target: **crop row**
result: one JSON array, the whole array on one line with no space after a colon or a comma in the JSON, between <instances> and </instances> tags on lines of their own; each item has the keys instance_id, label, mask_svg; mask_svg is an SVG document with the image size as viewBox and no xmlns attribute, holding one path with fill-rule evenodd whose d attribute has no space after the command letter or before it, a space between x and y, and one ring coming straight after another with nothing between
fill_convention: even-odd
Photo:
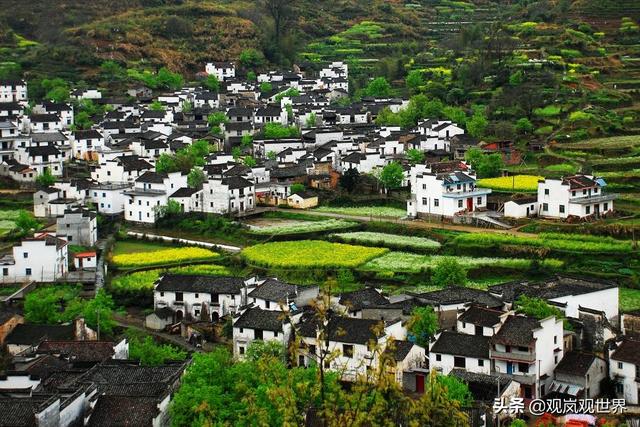
<instances>
[{"instance_id":1,"label":"crop row","mask_svg":"<svg viewBox=\"0 0 640 427\"><path fill-rule=\"evenodd\" d=\"M315 211L333 213L357 216L376 216L400 218L406 216L406 211L403 209L385 206L371 206L349 207L328 207L324 206L315 209Z\"/></svg>"},{"instance_id":2,"label":"crop row","mask_svg":"<svg viewBox=\"0 0 640 427\"><path fill-rule=\"evenodd\" d=\"M111 261L114 266L121 268L131 268L170 264L176 264L184 262L213 260L220 255L205 248L191 247L184 247L178 248L165 249L147 252L118 254L113 256Z\"/></svg>"},{"instance_id":3,"label":"crop row","mask_svg":"<svg viewBox=\"0 0 640 427\"><path fill-rule=\"evenodd\" d=\"M413 249L424 250L436 250L441 246L439 242L428 238L412 236L403 236L392 234L373 232L361 232L339 233L329 236L346 243L359 243L384 247Z\"/></svg>"},{"instance_id":4,"label":"crop row","mask_svg":"<svg viewBox=\"0 0 640 427\"><path fill-rule=\"evenodd\" d=\"M251 234L266 235L279 235L298 234L315 232L345 230L358 225L356 222L339 219L330 219L323 221L309 221L292 224L275 225L263 227L256 227L251 229Z\"/></svg>"},{"instance_id":5,"label":"crop row","mask_svg":"<svg viewBox=\"0 0 640 427\"><path fill-rule=\"evenodd\" d=\"M536 247L559 251L563 251L587 253L629 253L633 251L632 241L618 240L611 238L555 233L544 233L534 237L527 237L503 234L485 233L469 233L459 235L454 238L453 243L460 246L469 246L469 245L486 248L497 245L512 245Z\"/></svg>"},{"instance_id":6,"label":"crop row","mask_svg":"<svg viewBox=\"0 0 640 427\"><path fill-rule=\"evenodd\" d=\"M360 268L369 271L386 271L416 273L426 269L434 268L446 256L432 255L434 256L416 254L403 252L390 252L368 262ZM523 270L530 268L532 262L530 259L518 258L468 257L462 256L453 257L464 267L468 269L484 267L496 267ZM540 262L541 266L550 269L557 269L563 266L562 261L554 259L545 259Z\"/></svg>"},{"instance_id":7,"label":"crop row","mask_svg":"<svg viewBox=\"0 0 640 427\"><path fill-rule=\"evenodd\" d=\"M266 267L291 268L353 268L387 252L387 248L377 248L344 244L313 240L275 242L255 245L244 249L241 254L249 264Z\"/></svg>"},{"instance_id":8,"label":"crop row","mask_svg":"<svg viewBox=\"0 0 640 427\"><path fill-rule=\"evenodd\" d=\"M492 189L497 191L530 192L537 191L538 183L544 177L532 175L515 175L507 177L488 178L482 179L478 181L478 186Z\"/></svg>"}]
</instances>

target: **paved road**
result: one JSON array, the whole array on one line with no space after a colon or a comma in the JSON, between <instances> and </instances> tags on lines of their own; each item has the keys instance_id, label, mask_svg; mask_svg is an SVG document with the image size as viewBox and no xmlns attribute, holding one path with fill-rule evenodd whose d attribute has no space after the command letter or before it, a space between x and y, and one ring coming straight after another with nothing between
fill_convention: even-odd
<instances>
[{"instance_id":1,"label":"paved road","mask_svg":"<svg viewBox=\"0 0 640 427\"><path fill-rule=\"evenodd\" d=\"M127 235L138 238L160 239L165 241L172 242L176 241L180 243L195 245L201 246L214 249L221 249L230 252L240 252L242 248L237 246L228 245L196 240L187 239L163 235L129 231Z\"/></svg>"},{"instance_id":2,"label":"paved road","mask_svg":"<svg viewBox=\"0 0 640 427\"><path fill-rule=\"evenodd\" d=\"M526 233L511 229L505 229L483 228L466 225L462 225L443 223L436 221L431 222L420 219L411 220L394 217L368 216L356 216L336 213L313 211L315 210L304 210L305 214L335 218L356 220L365 222L376 221L382 221L404 225L410 228L431 229L441 229L465 232L484 232L513 235L525 237L535 237L536 235L532 233ZM278 209L279 211L291 213L291 209Z\"/></svg>"}]
</instances>

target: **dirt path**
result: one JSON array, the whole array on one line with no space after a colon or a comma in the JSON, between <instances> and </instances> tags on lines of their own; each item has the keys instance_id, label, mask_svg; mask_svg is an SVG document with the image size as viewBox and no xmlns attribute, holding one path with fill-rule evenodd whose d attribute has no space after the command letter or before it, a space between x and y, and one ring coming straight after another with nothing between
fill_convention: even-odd
<instances>
[{"instance_id":1,"label":"dirt path","mask_svg":"<svg viewBox=\"0 0 640 427\"><path fill-rule=\"evenodd\" d=\"M356 216L343 214L324 212L319 212L311 210L304 210L305 214L342 219L350 219L364 222L379 221L383 221L405 225L410 228L425 229L440 229L464 232L484 232L513 235L523 237L535 237L535 234L522 232L513 229L503 230L505 229L483 228L475 227L467 225L460 225L443 223L438 221L431 222L419 219L412 220L389 217L371 216ZM284 212L292 212L288 209L278 209Z\"/></svg>"},{"instance_id":2,"label":"dirt path","mask_svg":"<svg viewBox=\"0 0 640 427\"><path fill-rule=\"evenodd\" d=\"M162 332L154 331L144 327L139 319L132 319L116 315L114 317L114 321L120 326L137 330L147 334L152 335L189 351L202 352L202 348L197 348L187 342L179 335L174 335Z\"/></svg>"}]
</instances>

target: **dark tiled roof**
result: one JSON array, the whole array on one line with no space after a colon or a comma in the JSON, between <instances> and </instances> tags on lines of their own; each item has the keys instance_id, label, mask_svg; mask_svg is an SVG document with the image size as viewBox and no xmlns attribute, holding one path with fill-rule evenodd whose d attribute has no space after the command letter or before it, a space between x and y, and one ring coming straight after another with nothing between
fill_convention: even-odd
<instances>
[{"instance_id":1,"label":"dark tiled roof","mask_svg":"<svg viewBox=\"0 0 640 427\"><path fill-rule=\"evenodd\" d=\"M350 310L356 311L366 307L384 305L389 304L389 300L379 293L377 289L370 287L362 289L342 294L338 302L342 305L349 306Z\"/></svg>"},{"instance_id":2,"label":"dark tiled roof","mask_svg":"<svg viewBox=\"0 0 640 427\"><path fill-rule=\"evenodd\" d=\"M148 366L139 366L136 362L108 360L93 367L77 380L78 383L93 383L97 384L101 393L112 395L145 396L161 397L170 391L170 387L175 383L187 366L187 362L168 363L163 365L154 367ZM149 392L141 393L142 385L148 387ZM136 393L130 393L129 387L133 388Z\"/></svg>"},{"instance_id":3,"label":"dark tiled roof","mask_svg":"<svg viewBox=\"0 0 640 427\"><path fill-rule=\"evenodd\" d=\"M459 316L458 320L463 322L485 327L492 327L500 322L500 317L503 313L497 310L487 308L478 306L472 306Z\"/></svg>"},{"instance_id":4,"label":"dark tiled roof","mask_svg":"<svg viewBox=\"0 0 640 427\"><path fill-rule=\"evenodd\" d=\"M295 298L297 289L296 286L274 279L268 278L264 282L254 289L248 294L249 297L262 299L272 301L286 303L288 298Z\"/></svg>"},{"instance_id":5,"label":"dark tiled roof","mask_svg":"<svg viewBox=\"0 0 640 427\"><path fill-rule=\"evenodd\" d=\"M86 362L101 362L111 358L114 354L114 343L103 341L44 341L37 347L37 353L59 354L68 357L73 361Z\"/></svg>"},{"instance_id":6,"label":"dark tiled roof","mask_svg":"<svg viewBox=\"0 0 640 427\"><path fill-rule=\"evenodd\" d=\"M522 294L532 297L547 299L551 299L568 296L586 294L612 288L617 287L617 284L601 279L596 280L574 276L561 275L557 275L542 282L536 283L532 283L525 281L516 281L490 286L489 290L492 294L501 295L502 299L506 301L514 301Z\"/></svg>"},{"instance_id":7,"label":"dark tiled roof","mask_svg":"<svg viewBox=\"0 0 640 427\"><path fill-rule=\"evenodd\" d=\"M450 375L457 377L468 385L469 389L475 400L486 402L493 402L496 397L498 397L498 393L506 390L511 382L510 378L506 376L494 374L490 375L470 372L464 369L458 368L454 368L450 373Z\"/></svg>"},{"instance_id":8,"label":"dark tiled roof","mask_svg":"<svg viewBox=\"0 0 640 427\"><path fill-rule=\"evenodd\" d=\"M43 122L57 122L61 119L58 115L54 114L32 114L29 118L32 123Z\"/></svg>"},{"instance_id":9,"label":"dark tiled roof","mask_svg":"<svg viewBox=\"0 0 640 427\"><path fill-rule=\"evenodd\" d=\"M151 169L154 167L150 163L136 155L122 155L124 156L117 157L116 160L120 165L122 165L124 170L127 171L138 170Z\"/></svg>"},{"instance_id":10,"label":"dark tiled roof","mask_svg":"<svg viewBox=\"0 0 640 427\"><path fill-rule=\"evenodd\" d=\"M158 405L158 399L153 397L112 396L100 395L92 412L87 425L94 427L133 426L151 426L154 418L159 414Z\"/></svg>"},{"instance_id":11,"label":"dark tiled roof","mask_svg":"<svg viewBox=\"0 0 640 427\"><path fill-rule=\"evenodd\" d=\"M222 184L228 186L230 190L233 189L245 188L250 187L254 185L251 181L239 176L232 176L228 177L224 177L222 180Z\"/></svg>"},{"instance_id":12,"label":"dark tiled roof","mask_svg":"<svg viewBox=\"0 0 640 427\"><path fill-rule=\"evenodd\" d=\"M56 142L68 140L66 136L59 132L45 132L43 133L32 133L30 136L33 142Z\"/></svg>"},{"instance_id":13,"label":"dark tiled roof","mask_svg":"<svg viewBox=\"0 0 640 427\"><path fill-rule=\"evenodd\" d=\"M444 174L438 176L438 178L442 180L444 184L453 184L473 182L476 180L463 172L453 172Z\"/></svg>"},{"instance_id":14,"label":"dark tiled roof","mask_svg":"<svg viewBox=\"0 0 640 427\"><path fill-rule=\"evenodd\" d=\"M394 360L399 362L404 360L407 356L415 344L409 341L397 340L393 342L393 352Z\"/></svg>"},{"instance_id":15,"label":"dark tiled roof","mask_svg":"<svg viewBox=\"0 0 640 427\"><path fill-rule=\"evenodd\" d=\"M29 398L0 398L0 426L5 427L34 427L37 425L35 415L36 408L34 402Z\"/></svg>"},{"instance_id":16,"label":"dark tiled roof","mask_svg":"<svg viewBox=\"0 0 640 427\"><path fill-rule=\"evenodd\" d=\"M183 187L174 192L170 197L173 198L189 197L193 195L195 193L199 191L198 189L194 188L187 187Z\"/></svg>"},{"instance_id":17,"label":"dark tiled roof","mask_svg":"<svg viewBox=\"0 0 640 427\"><path fill-rule=\"evenodd\" d=\"M91 129L89 130L77 130L73 132L74 136L75 136L76 140L91 139L101 139L103 136L97 130Z\"/></svg>"},{"instance_id":18,"label":"dark tiled roof","mask_svg":"<svg viewBox=\"0 0 640 427\"><path fill-rule=\"evenodd\" d=\"M234 323L234 327L242 328L255 329L274 331L282 331L285 320L285 316L283 312L279 311L275 311L263 310L257 307L255 307L247 310L239 316L239 317Z\"/></svg>"},{"instance_id":19,"label":"dark tiled roof","mask_svg":"<svg viewBox=\"0 0 640 427\"><path fill-rule=\"evenodd\" d=\"M162 184L167 177L167 173L160 173L152 171L147 171L135 180L138 182L149 183Z\"/></svg>"},{"instance_id":20,"label":"dark tiled roof","mask_svg":"<svg viewBox=\"0 0 640 427\"><path fill-rule=\"evenodd\" d=\"M159 280L155 290L160 291L194 292L216 294L239 294L241 289L244 285L243 279L235 277L222 277L202 275L191 275L165 274Z\"/></svg>"},{"instance_id":21,"label":"dark tiled roof","mask_svg":"<svg viewBox=\"0 0 640 427\"><path fill-rule=\"evenodd\" d=\"M592 187L596 186L596 181L586 176L582 175L577 175L563 178L562 185L569 185L570 189L574 190L575 189L579 189Z\"/></svg>"},{"instance_id":22,"label":"dark tiled roof","mask_svg":"<svg viewBox=\"0 0 640 427\"><path fill-rule=\"evenodd\" d=\"M6 344L25 345L36 345L45 339L56 340L69 340L73 339L73 325L48 325L26 324L18 324L8 336L6 340Z\"/></svg>"},{"instance_id":23,"label":"dark tiled roof","mask_svg":"<svg viewBox=\"0 0 640 427\"><path fill-rule=\"evenodd\" d=\"M489 359L490 337L477 335L471 335L447 331L443 331L429 351L432 353L437 353L468 357Z\"/></svg>"},{"instance_id":24,"label":"dark tiled roof","mask_svg":"<svg viewBox=\"0 0 640 427\"><path fill-rule=\"evenodd\" d=\"M626 339L621 343L612 355L610 359L614 360L631 363L636 365L640 365L640 341L635 340L631 339Z\"/></svg>"},{"instance_id":25,"label":"dark tiled roof","mask_svg":"<svg viewBox=\"0 0 640 427\"><path fill-rule=\"evenodd\" d=\"M539 328L539 321L532 317L509 315L506 320L498 332L492 338L492 342L501 344L527 347L534 341L533 330Z\"/></svg>"},{"instance_id":26,"label":"dark tiled roof","mask_svg":"<svg viewBox=\"0 0 640 427\"><path fill-rule=\"evenodd\" d=\"M303 165L293 165L295 166L283 167L277 168L270 170L270 178L293 178L303 176L305 176L307 173L306 167Z\"/></svg>"},{"instance_id":27,"label":"dark tiled roof","mask_svg":"<svg viewBox=\"0 0 640 427\"><path fill-rule=\"evenodd\" d=\"M474 303L488 307L494 308L503 306L502 301L486 291L477 289L458 286L449 286L442 289L421 294L415 296L431 305L442 304Z\"/></svg>"},{"instance_id":28,"label":"dark tiled roof","mask_svg":"<svg viewBox=\"0 0 640 427\"><path fill-rule=\"evenodd\" d=\"M39 146L35 147L29 147L27 150L30 157L41 156L57 155L61 154L59 150L56 147L52 146Z\"/></svg>"},{"instance_id":29,"label":"dark tiled roof","mask_svg":"<svg viewBox=\"0 0 640 427\"><path fill-rule=\"evenodd\" d=\"M379 320L351 318L335 316L329 320L327 327L329 340L338 342L358 344L366 344L371 340L375 340L376 336L374 329L383 323ZM316 326L318 321L314 318L308 318L300 324L300 334L305 337L311 337L315 339L317 330Z\"/></svg>"},{"instance_id":30,"label":"dark tiled roof","mask_svg":"<svg viewBox=\"0 0 640 427\"><path fill-rule=\"evenodd\" d=\"M564 354L563 358L555 369L556 373L561 373L578 376L586 376L587 372L597 357L593 354L589 354L576 351L572 351Z\"/></svg>"}]
</instances>

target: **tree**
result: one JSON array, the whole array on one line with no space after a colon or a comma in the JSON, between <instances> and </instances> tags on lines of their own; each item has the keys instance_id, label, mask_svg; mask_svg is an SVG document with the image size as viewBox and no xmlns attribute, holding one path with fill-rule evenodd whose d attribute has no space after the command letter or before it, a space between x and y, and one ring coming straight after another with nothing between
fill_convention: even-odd
<instances>
[{"instance_id":1,"label":"tree","mask_svg":"<svg viewBox=\"0 0 640 427\"><path fill-rule=\"evenodd\" d=\"M272 85L270 82L262 82L259 87L261 93L268 93L272 91L273 90L273 86Z\"/></svg>"},{"instance_id":2,"label":"tree","mask_svg":"<svg viewBox=\"0 0 640 427\"><path fill-rule=\"evenodd\" d=\"M245 156L245 158L243 160L244 165L251 168L256 166L257 164L257 162L253 156Z\"/></svg>"},{"instance_id":3,"label":"tree","mask_svg":"<svg viewBox=\"0 0 640 427\"><path fill-rule=\"evenodd\" d=\"M383 185L387 190L391 190L399 188L402 184L404 177L404 171L402 167L399 163L395 162L391 162L384 167L380 175L380 180Z\"/></svg>"},{"instance_id":4,"label":"tree","mask_svg":"<svg viewBox=\"0 0 640 427\"><path fill-rule=\"evenodd\" d=\"M484 156L484 152L480 149L475 147L469 149L465 154L465 161L470 165L472 169L476 170L478 167Z\"/></svg>"},{"instance_id":5,"label":"tree","mask_svg":"<svg viewBox=\"0 0 640 427\"><path fill-rule=\"evenodd\" d=\"M408 74L405 80L407 87L411 90L416 91L425 84L423 76L422 71L418 70L411 70Z\"/></svg>"},{"instance_id":6,"label":"tree","mask_svg":"<svg viewBox=\"0 0 640 427\"><path fill-rule=\"evenodd\" d=\"M69 97L69 87L66 81L59 78L55 78L53 79L44 79L41 81L41 85L46 93L44 98L60 103L67 101Z\"/></svg>"},{"instance_id":7,"label":"tree","mask_svg":"<svg viewBox=\"0 0 640 427\"><path fill-rule=\"evenodd\" d=\"M74 129L89 129L93 126L93 122L90 118L88 113L84 111L82 111L75 114L74 119Z\"/></svg>"},{"instance_id":8,"label":"tree","mask_svg":"<svg viewBox=\"0 0 640 427\"><path fill-rule=\"evenodd\" d=\"M17 219L16 217L15 221L16 227L20 229L23 233L28 233L37 229L40 227L40 223L35 219L31 213L23 209L21 209L18 213Z\"/></svg>"},{"instance_id":9,"label":"tree","mask_svg":"<svg viewBox=\"0 0 640 427\"><path fill-rule=\"evenodd\" d=\"M203 82L205 87L210 90L215 92L219 92L221 84L216 75L212 74L209 74Z\"/></svg>"},{"instance_id":10,"label":"tree","mask_svg":"<svg viewBox=\"0 0 640 427\"><path fill-rule=\"evenodd\" d=\"M518 132L522 134L528 134L532 133L534 129L535 129L533 124L528 118L524 117L519 119L516 122L515 127Z\"/></svg>"},{"instance_id":11,"label":"tree","mask_svg":"<svg viewBox=\"0 0 640 427\"><path fill-rule=\"evenodd\" d=\"M183 213L183 208L181 204L175 200L169 199L166 205L158 205L154 207L155 215L157 219L164 219L177 216Z\"/></svg>"},{"instance_id":12,"label":"tree","mask_svg":"<svg viewBox=\"0 0 640 427\"><path fill-rule=\"evenodd\" d=\"M252 146L253 142L253 136L249 134L245 135L243 135L241 141L241 146L244 148L249 148Z\"/></svg>"},{"instance_id":13,"label":"tree","mask_svg":"<svg viewBox=\"0 0 640 427\"><path fill-rule=\"evenodd\" d=\"M276 160L277 156L277 153L274 151L270 151L266 153L266 156L268 160Z\"/></svg>"},{"instance_id":14,"label":"tree","mask_svg":"<svg viewBox=\"0 0 640 427\"><path fill-rule=\"evenodd\" d=\"M194 188L200 188L202 184L206 181L206 176L202 169L198 168L193 168L189 173L187 177L187 182L189 187Z\"/></svg>"},{"instance_id":15,"label":"tree","mask_svg":"<svg viewBox=\"0 0 640 427\"><path fill-rule=\"evenodd\" d=\"M146 336L143 340L138 337L129 337L129 359L138 360L142 366L159 366L164 364L169 361L177 361L186 359L187 353L174 346L166 344L157 344L151 336Z\"/></svg>"},{"instance_id":16,"label":"tree","mask_svg":"<svg viewBox=\"0 0 640 427\"><path fill-rule=\"evenodd\" d=\"M256 68L261 67L264 63L265 59L263 53L253 48L249 48L242 51L239 57L239 61L242 66L247 69L252 68Z\"/></svg>"},{"instance_id":17,"label":"tree","mask_svg":"<svg viewBox=\"0 0 640 427\"><path fill-rule=\"evenodd\" d=\"M342 176L340 177L339 182L340 186L346 190L350 193L354 190L358 183L360 178L360 175L357 169L351 168L343 172Z\"/></svg>"},{"instance_id":18,"label":"tree","mask_svg":"<svg viewBox=\"0 0 640 427\"><path fill-rule=\"evenodd\" d=\"M294 88L290 88L285 91L278 94L275 98L276 101L279 102L284 98L286 97L290 98L292 97L299 96L300 95L300 91L298 89Z\"/></svg>"},{"instance_id":19,"label":"tree","mask_svg":"<svg viewBox=\"0 0 640 427\"><path fill-rule=\"evenodd\" d=\"M313 112L311 112L307 118L307 119L305 124L307 128L317 127L317 117L315 113Z\"/></svg>"},{"instance_id":20,"label":"tree","mask_svg":"<svg viewBox=\"0 0 640 427\"><path fill-rule=\"evenodd\" d=\"M50 169L47 166L45 169L44 167L42 174L39 174L36 178L36 183L41 187L48 187L54 184L55 183L55 179L51 173Z\"/></svg>"},{"instance_id":21,"label":"tree","mask_svg":"<svg viewBox=\"0 0 640 427\"><path fill-rule=\"evenodd\" d=\"M122 79L126 76L126 71L120 64L115 61L108 60L103 62L100 66L100 71L104 78L110 81L114 81Z\"/></svg>"},{"instance_id":22,"label":"tree","mask_svg":"<svg viewBox=\"0 0 640 427\"><path fill-rule=\"evenodd\" d=\"M291 194L296 194L304 191L305 190L305 186L303 184L299 183L293 183L290 189Z\"/></svg>"},{"instance_id":23,"label":"tree","mask_svg":"<svg viewBox=\"0 0 640 427\"><path fill-rule=\"evenodd\" d=\"M84 304L80 304L80 314L85 320L88 326L92 328L108 335L112 333L116 323L113 319L113 313L115 309L115 304L111 296L107 293L105 289L99 289L94 298L84 302ZM76 299L73 303L78 304L79 299ZM73 305L68 308L73 312Z\"/></svg>"},{"instance_id":24,"label":"tree","mask_svg":"<svg viewBox=\"0 0 640 427\"><path fill-rule=\"evenodd\" d=\"M451 400L459 402L460 405L467 406L471 404L474 400L473 396L470 391L468 385L456 377L451 375L438 375L437 380L446 392L447 397Z\"/></svg>"},{"instance_id":25,"label":"tree","mask_svg":"<svg viewBox=\"0 0 640 427\"><path fill-rule=\"evenodd\" d=\"M488 121L483 108L476 108L472 117L466 122L467 131L469 134L477 138L481 138L483 136L486 129L488 125Z\"/></svg>"},{"instance_id":26,"label":"tree","mask_svg":"<svg viewBox=\"0 0 640 427\"><path fill-rule=\"evenodd\" d=\"M415 307L412 311L410 318L407 325L407 330L415 340L416 343L426 349L428 349L430 340L435 334L438 328L438 319L432 307Z\"/></svg>"},{"instance_id":27,"label":"tree","mask_svg":"<svg viewBox=\"0 0 640 427\"><path fill-rule=\"evenodd\" d=\"M175 157L166 153L162 153L156 161L156 172L163 173L167 173L174 172L178 170Z\"/></svg>"},{"instance_id":28,"label":"tree","mask_svg":"<svg viewBox=\"0 0 640 427\"><path fill-rule=\"evenodd\" d=\"M236 146L232 148L231 153L234 160L238 160L242 154L241 148L237 146Z\"/></svg>"},{"instance_id":29,"label":"tree","mask_svg":"<svg viewBox=\"0 0 640 427\"><path fill-rule=\"evenodd\" d=\"M247 81L256 81L257 79L256 73L254 71L250 71L248 72L246 77Z\"/></svg>"},{"instance_id":30,"label":"tree","mask_svg":"<svg viewBox=\"0 0 640 427\"><path fill-rule=\"evenodd\" d=\"M229 121L228 117L227 116L224 112L219 111L208 115L207 119L209 126L214 127L214 126L218 126L223 123L228 123Z\"/></svg>"},{"instance_id":31,"label":"tree","mask_svg":"<svg viewBox=\"0 0 640 427\"><path fill-rule=\"evenodd\" d=\"M262 0L262 3L269 14L272 18L274 23L274 42L276 47L280 49L283 29L289 24L293 17L293 8L291 2L288 0Z\"/></svg>"},{"instance_id":32,"label":"tree","mask_svg":"<svg viewBox=\"0 0 640 427\"><path fill-rule=\"evenodd\" d=\"M482 178L487 178L499 176L502 169L504 169L504 162L500 153L494 153L490 154L485 154L480 162L477 169L478 176Z\"/></svg>"},{"instance_id":33,"label":"tree","mask_svg":"<svg viewBox=\"0 0 640 427\"><path fill-rule=\"evenodd\" d=\"M364 96L379 98L386 98L391 96L391 86L387 80L383 77L377 77L370 82L363 91Z\"/></svg>"},{"instance_id":34,"label":"tree","mask_svg":"<svg viewBox=\"0 0 640 427\"><path fill-rule=\"evenodd\" d=\"M300 136L300 132L298 128L294 126L284 126L278 123L266 123L263 129L263 134L264 138L269 139L273 139L294 138Z\"/></svg>"},{"instance_id":35,"label":"tree","mask_svg":"<svg viewBox=\"0 0 640 427\"><path fill-rule=\"evenodd\" d=\"M432 274L431 283L436 286L465 285L467 278L467 273L465 268L453 257L443 257L437 262Z\"/></svg>"},{"instance_id":36,"label":"tree","mask_svg":"<svg viewBox=\"0 0 640 427\"><path fill-rule=\"evenodd\" d=\"M406 155L409 161L412 165L418 164L423 162L425 158L425 156L424 152L418 149L412 149L414 148L407 150Z\"/></svg>"},{"instance_id":37,"label":"tree","mask_svg":"<svg viewBox=\"0 0 640 427\"><path fill-rule=\"evenodd\" d=\"M279 360L285 363L286 355L285 347L280 342L274 341L268 341L254 340L248 347L246 351L246 356L247 360L255 362L265 358Z\"/></svg>"},{"instance_id":38,"label":"tree","mask_svg":"<svg viewBox=\"0 0 640 427\"><path fill-rule=\"evenodd\" d=\"M166 108L165 107L160 101L156 100L149 105L149 109L152 111L165 111Z\"/></svg>"},{"instance_id":39,"label":"tree","mask_svg":"<svg viewBox=\"0 0 640 427\"><path fill-rule=\"evenodd\" d=\"M69 302L78 297L79 293L79 287L66 285L62 286L49 286L38 288L26 295L24 305L24 316L26 321L30 323L43 324L57 324L67 320L64 314Z\"/></svg>"},{"instance_id":40,"label":"tree","mask_svg":"<svg viewBox=\"0 0 640 427\"><path fill-rule=\"evenodd\" d=\"M174 90L180 89L182 86L184 81L182 76L179 74L170 72L166 67L162 67L158 72L156 77L157 87L162 88Z\"/></svg>"}]
</instances>

